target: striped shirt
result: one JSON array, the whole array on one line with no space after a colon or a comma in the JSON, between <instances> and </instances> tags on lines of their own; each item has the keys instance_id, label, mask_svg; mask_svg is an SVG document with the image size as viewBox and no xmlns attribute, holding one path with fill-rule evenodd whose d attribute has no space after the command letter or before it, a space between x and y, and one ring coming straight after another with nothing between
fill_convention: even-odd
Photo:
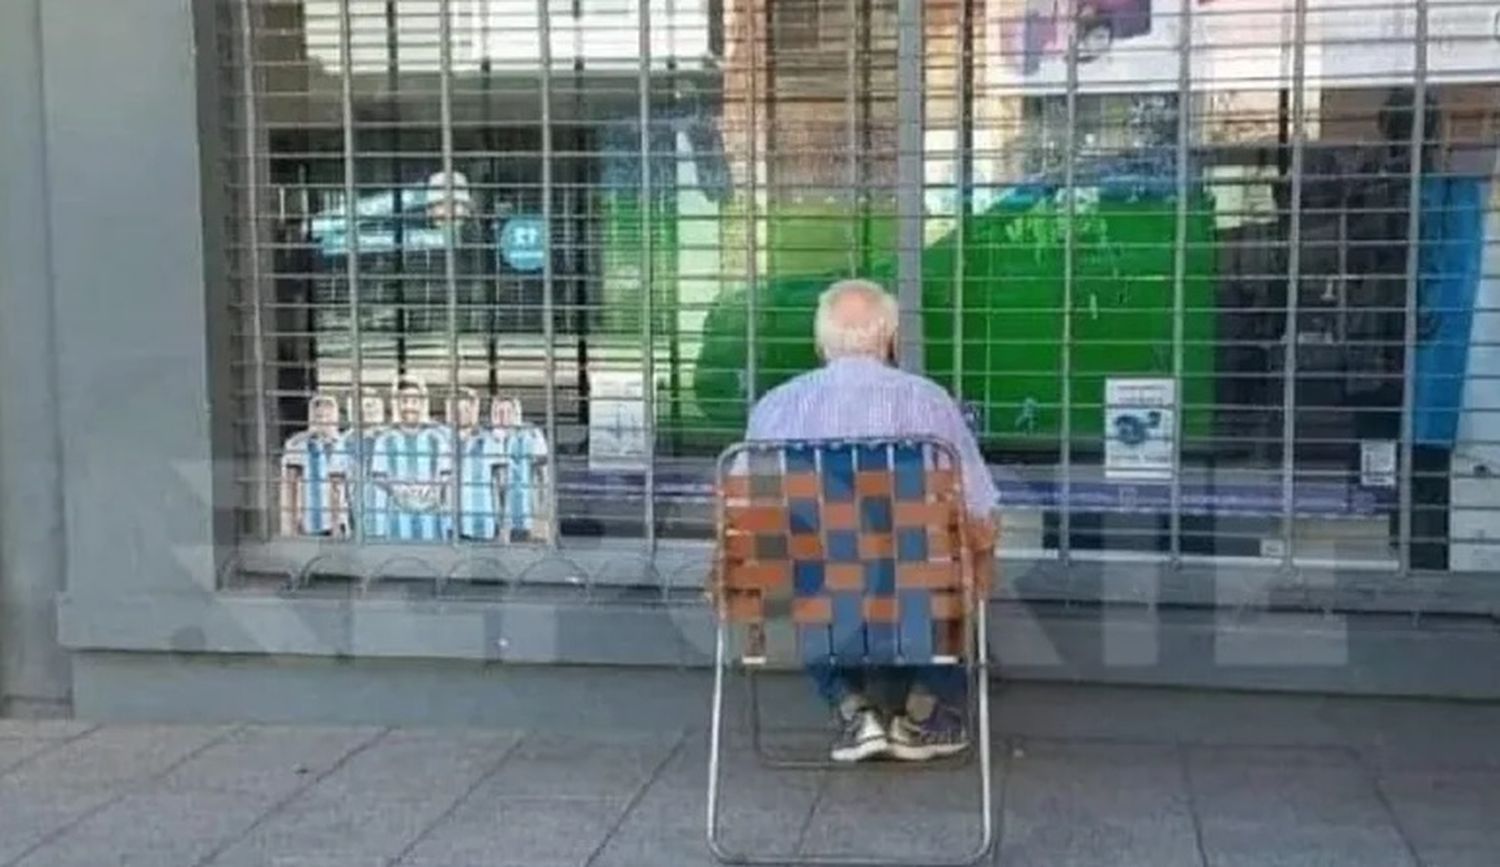
<instances>
[{"instance_id":1,"label":"striped shirt","mask_svg":"<svg viewBox=\"0 0 1500 867\"><path fill-rule=\"evenodd\" d=\"M505 498L509 530L534 531L536 483L535 470L538 460L548 455L548 446L544 435L533 424L496 430L497 435L503 437L504 453L506 457Z\"/></svg>"},{"instance_id":2,"label":"striped shirt","mask_svg":"<svg viewBox=\"0 0 1500 867\"><path fill-rule=\"evenodd\" d=\"M398 489L404 485L420 485L425 487L426 498L419 502L391 495L384 510L374 515L377 536L400 540L427 541L441 540L446 527L443 493L446 477L452 467L451 438L449 430L433 423L410 429L396 427L388 429L376 437L372 450L370 472Z\"/></svg>"},{"instance_id":3,"label":"striped shirt","mask_svg":"<svg viewBox=\"0 0 1500 867\"><path fill-rule=\"evenodd\" d=\"M967 508L974 519L988 519L999 501L996 485L958 406L941 387L924 378L867 358L843 358L797 377L770 391L758 402L750 416L746 438L753 441L928 436L952 445L960 457Z\"/></svg>"},{"instance_id":4,"label":"striped shirt","mask_svg":"<svg viewBox=\"0 0 1500 867\"><path fill-rule=\"evenodd\" d=\"M335 438L327 438L308 431L301 431L288 439L281 463L283 470L296 469L300 475L296 490L300 515L298 529L300 533L321 535L333 532L340 516L334 497L334 476L347 477L347 467L339 440Z\"/></svg>"},{"instance_id":5,"label":"striped shirt","mask_svg":"<svg viewBox=\"0 0 1500 867\"><path fill-rule=\"evenodd\" d=\"M358 495L350 498L355 511L355 520L362 522L366 537L383 536L384 521L377 521L389 507L389 495L386 490L369 482L371 463L375 442L388 429L383 426L363 428L362 436L356 438L352 428L341 435L340 448L350 469L350 489L354 488L355 480L354 468L358 466L360 489Z\"/></svg>"},{"instance_id":6,"label":"striped shirt","mask_svg":"<svg viewBox=\"0 0 1500 867\"><path fill-rule=\"evenodd\" d=\"M491 540L497 535L500 504L496 473L505 463L504 443L495 432L477 430L463 434L459 465L459 534L461 538Z\"/></svg>"}]
</instances>

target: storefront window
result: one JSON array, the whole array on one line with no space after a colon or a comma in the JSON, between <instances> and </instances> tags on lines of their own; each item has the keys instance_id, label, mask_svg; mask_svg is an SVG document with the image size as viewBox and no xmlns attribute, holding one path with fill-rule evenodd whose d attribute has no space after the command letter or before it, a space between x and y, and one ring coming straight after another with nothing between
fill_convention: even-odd
<instances>
[{"instance_id":1,"label":"storefront window","mask_svg":"<svg viewBox=\"0 0 1500 867\"><path fill-rule=\"evenodd\" d=\"M252 4L230 67L239 85L237 187L245 406L243 532L248 545L319 539L355 546L401 543L415 552L512 546L693 545L711 536L713 457L739 436L754 398L812 365L811 306L830 280L858 274L907 291L922 370L960 400L1001 483L1005 557L1412 571L1496 569L1500 431L1496 166L1500 55L1490 9L1440 0L1374 12L1343 2L973 0L917 4L873 0L308 0ZM902 256L903 220L920 220L921 254ZM910 128L922 143L917 162L902 159Z\"/></svg>"}]
</instances>

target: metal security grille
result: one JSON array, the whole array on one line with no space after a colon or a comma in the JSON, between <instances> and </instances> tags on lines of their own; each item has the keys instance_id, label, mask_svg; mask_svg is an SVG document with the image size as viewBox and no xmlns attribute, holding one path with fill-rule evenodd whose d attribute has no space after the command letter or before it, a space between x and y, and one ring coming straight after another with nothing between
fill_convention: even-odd
<instances>
[{"instance_id":1,"label":"metal security grille","mask_svg":"<svg viewBox=\"0 0 1500 867\"><path fill-rule=\"evenodd\" d=\"M506 577L526 581L576 580L587 557L661 587L697 584L697 559L673 573L675 552L700 551L711 534L713 455L737 438L756 397L817 362L810 334L815 297L834 278L861 274L886 284L903 302L902 364L947 385L965 409L1001 484L1005 555L1058 589L1084 566L1243 569L1275 576L1484 574L1500 564L1500 183L1500 16L1492 3L1434 0L225 0L220 37L227 155L243 572L383 578ZM391 433L431 435L431 452L405 451Z\"/></svg>"}]
</instances>

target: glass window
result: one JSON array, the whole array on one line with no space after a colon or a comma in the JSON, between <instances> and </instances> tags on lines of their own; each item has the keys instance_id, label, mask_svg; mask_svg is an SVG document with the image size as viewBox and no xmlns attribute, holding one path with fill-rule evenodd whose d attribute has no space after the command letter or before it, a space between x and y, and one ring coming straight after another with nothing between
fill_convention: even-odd
<instances>
[{"instance_id":1,"label":"glass window","mask_svg":"<svg viewBox=\"0 0 1500 867\"><path fill-rule=\"evenodd\" d=\"M646 546L711 537L713 457L739 435L755 398L817 363L810 328L816 294L840 276L919 280L922 370L960 400L1001 483L1005 557L1235 563L1280 568L1465 571L1496 568L1494 474L1500 465L1495 349L1497 52L1490 12L1452 0L1413 1L1376 13L1340 0L1280 4L1234 0L1099 0L1078 6L1051 0L922 3L922 51L904 67L896 0L303 0L253 3L225 66L233 83L234 183L245 542L265 547L321 536L357 547L399 542L419 558L470 557L496 546ZM922 250L910 275L899 249L902 194L921 188ZM924 152L914 174L899 154L903 124L916 124Z\"/></svg>"}]
</instances>

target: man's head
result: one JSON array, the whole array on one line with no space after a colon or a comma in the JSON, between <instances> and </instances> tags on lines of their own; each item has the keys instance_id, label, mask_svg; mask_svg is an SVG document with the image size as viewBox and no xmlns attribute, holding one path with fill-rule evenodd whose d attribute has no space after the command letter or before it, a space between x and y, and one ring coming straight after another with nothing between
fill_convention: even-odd
<instances>
[{"instance_id":1,"label":"man's head","mask_svg":"<svg viewBox=\"0 0 1500 867\"><path fill-rule=\"evenodd\" d=\"M818 351L825 361L854 357L874 359L884 361L893 357L899 323L898 308L895 300L876 283L860 279L850 279L834 283L820 296L815 323L815 335Z\"/></svg>"},{"instance_id":2,"label":"man's head","mask_svg":"<svg viewBox=\"0 0 1500 867\"><path fill-rule=\"evenodd\" d=\"M476 427L479 421L480 407L480 399L476 391L470 388L463 387L456 390L451 407L452 418L460 428L468 429Z\"/></svg>"},{"instance_id":3,"label":"man's head","mask_svg":"<svg viewBox=\"0 0 1500 867\"><path fill-rule=\"evenodd\" d=\"M368 388L363 390L360 400L361 422L366 427L376 427L384 424L386 417L386 405L384 399L378 391L372 388Z\"/></svg>"},{"instance_id":4,"label":"man's head","mask_svg":"<svg viewBox=\"0 0 1500 867\"><path fill-rule=\"evenodd\" d=\"M328 394L315 394L309 401L308 410L309 428L321 436L337 436L340 417L340 410L338 401Z\"/></svg>"},{"instance_id":5,"label":"man's head","mask_svg":"<svg viewBox=\"0 0 1500 867\"><path fill-rule=\"evenodd\" d=\"M495 398L491 405L491 425L496 428L505 428L518 426L523 422L520 403L514 398Z\"/></svg>"},{"instance_id":6,"label":"man's head","mask_svg":"<svg viewBox=\"0 0 1500 867\"><path fill-rule=\"evenodd\" d=\"M426 387L420 380L403 378L397 382L395 389L395 409L399 423L405 426L413 426L426 422L428 411L428 399Z\"/></svg>"}]
</instances>

